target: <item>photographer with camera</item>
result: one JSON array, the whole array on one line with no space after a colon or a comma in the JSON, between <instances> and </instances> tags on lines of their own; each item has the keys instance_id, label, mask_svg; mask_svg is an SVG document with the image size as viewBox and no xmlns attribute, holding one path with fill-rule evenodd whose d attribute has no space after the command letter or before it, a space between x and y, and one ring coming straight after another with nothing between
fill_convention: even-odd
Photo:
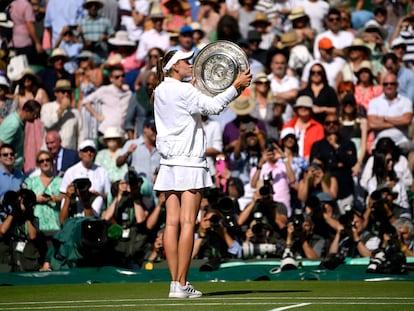
<instances>
[{"instance_id":1,"label":"photographer with camera","mask_svg":"<svg viewBox=\"0 0 414 311\"><path fill-rule=\"evenodd\" d=\"M35 217L33 208L36 203L36 196L31 190L25 189L21 189L17 191L9 191L5 193L2 203L5 217L0 224L0 233L4 241L8 241L10 246L9 251L10 260L12 267L11 271L37 271L43 263L47 247L45 241L39 237L39 223L37 217Z\"/></svg>"},{"instance_id":2,"label":"photographer with camera","mask_svg":"<svg viewBox=\"0 0 414 311\"><path fill-rule=\"evenodd\" d=\"M114 252L115 265L133 269L139 268L143 264L146 251L148 247L149 230L146 223L150 211L153 207L150 202L146 204L146 201L141 193L141 187L143 184L143 178L138 175L134 168L129 168L123 180L114 183L112 193L114 200L103 214L103 219L108 221L121 227L122 233L120 239L115 241Z\"/></svg>"},{"instance_id":3,"label":"photographer with camera","mask_svg":"<svg viewBox=\"0 0 414 311\"><path fill-rule=\"evenodd\" d=\"M251 179L251 187L255 188L259 186L259 180L263 182L264 187L263 190L266 190L266 187L270 186L273 199L275 202L279 202L284 204L287 210L287 216L291 217L292 213L290 203L290 184L295 182L296 179L295 174L292 168L292 158L288 158L274 139L267 140L266 149L261 158Z\"/></svg>"},{"instance_id":4,"label":"photographer with camera","mask_svg":"<svg viewBox=\"0 0 414 311\"><path fill-rule=\"evenodd\" d=\"M340 219L341 224L337 229L336 234L329 247L329 254L340 254L344 257L349 257L353 258L358 257L370 257L372 252L378 248L380 244L380 239L377 235L366 228L363 217L360 213L350 208Z\"/></svg>"},{"instance_id":5,"label":"photographer with camera","mask_svg":"<svg viewBox=\"0 0 414 311\"><path fill-rule=\"evenodd\" d=\"M66 219L75 217L96 216L92 207L92 202L95 197L94 194L89 191L91 184L90 180L86 178L80 178L75 180L67 186L64 198L64 202L62 207L60 211L59 218L60 223L62 226Z\"/></svg>"},{"instance_id":6,"label":"photographer with camera","mask_svg":"<svg viewBox=\"0 0 414 311\"><path fill-rule=\"evenodd\" d=\"M295 213L295 217L294 221L288 224L287 229L286 248L289 248L295 256L301 256L302 258L315 259L323 257L325 255L327 246L325 238L317 234L313 231L315 225L312 220L310 216L303 217L302 211L299 213Z\"/></svg>"},{"instance_id":7,"label":"photographer with camera","mask_svg":"<svg viewBox=\"0 0 414 311\"><path fill-rule=\"evenodd\" d=\"M266 219L261 212L255 212L253 215L253 219L250 223L245 233L245 238L242 246L243 250L243 258L267 258L271 257L275 258L281 256L281 251L283 248L279 239L278 241L278 236L274 234L273 227L268 223Z\"/></svg>"},{"instance_id":8,"label":"photographer with camera","mask_svg":"<svg viewBox=\"0 0 414 311\"><path fill-rule=\"evenodd\" d=\"M239 215L237 222L245 234L243 246L244 250L244 256L259 255L266 253L274 254L275 250L269 245L284 244L287 220L287 211L284 204L273 200L273 188L270 179L266 176L263 186L255 191L253 199ZM252 239L258 243L253 243L248 247L253 251L247 251L246 247L248 246ZM261 224L258 226L255 224ZM261 241L267 241L262 243Z\"/></svg>"},{"instance_id":9,"label":"photographer with camera","mask_svg":"<svg viewBox=\"0 0 414 311\"><path fill-rule=\"evenodd\" d=\"M241 246L237 239L229 230L229 225L226 221L225 217L219 210L211 209L206 211L204 217L201 221L197 232L192 254L192 258L199 259L208 258L211 265L213 262L217 264L216 269L222 259L241 258Z\"/></svg>"},{"instance_id":10,"label":"photographer with camera","mask_svg":"<svg viewBox=\"0 0 414 311\"><path fill-rule=\"evenodd\" d=\"M95 143L93 140L84 140L79 146L79 151L78 153L81 161L69 168L64 174L61 185L60 190L65 196L62 202L62 206L64 205L67 197L71 197L71 195L66 195L67 187L76 179L81 178L85 178L89 179L91 184L88 192L83 193L93 195L92 207L94 213L97 217L101 216L102 211L106 206L107 195L110 191L110 180L107 171L102 167L95 164L94 162L97 151Z\"/></svg>"}]
</instances>

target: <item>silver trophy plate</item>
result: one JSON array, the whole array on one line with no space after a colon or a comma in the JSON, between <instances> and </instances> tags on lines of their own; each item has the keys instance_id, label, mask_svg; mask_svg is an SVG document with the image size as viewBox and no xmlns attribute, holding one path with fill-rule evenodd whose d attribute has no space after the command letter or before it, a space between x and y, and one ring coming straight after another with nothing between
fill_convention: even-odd
<instances>
[{"instance_id":1,"label":"silver trophy plate","mask_svg":"<svg viewBox=\"0 0 414 311\"><path fill-rule=\"evenodd\" d=\"M247 57L243 50L237 45L229 41L221 40L209 44L202 49L195 58L193 65L193 78L195 78L195 87L205 94L210 96L214 96L222 92L232 85L239 73L248 69L249 65Z\"/></svg>"}]
</instances>

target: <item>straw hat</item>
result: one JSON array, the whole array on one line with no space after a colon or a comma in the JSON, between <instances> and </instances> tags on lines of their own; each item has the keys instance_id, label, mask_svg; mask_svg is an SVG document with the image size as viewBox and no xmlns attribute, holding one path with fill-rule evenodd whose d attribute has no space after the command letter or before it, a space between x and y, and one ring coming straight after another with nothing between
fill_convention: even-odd
<instances>
[{"instance_id":1,"label":"straw hat","mask_svg":"<svg viewBox=\"0 0 414 311\"><path fill-rule=\"evenodd\" d=\"M178 3L183 11L187 11L187 10L191 9L191 5L184 0L169 0L163 4L171 13L173 5L176 3Z\"/></svg>"},{"instance_id":2,"label":"straw hat","mask_svg":"<svg viewBox=\"0 0 414 311\"><path fill-rule=\"evenodd\" d=\"M237 115L247 115L251 112L252 112L255 106L255 102L250 100L250 98L246 96L240 96L232 102L231 102L229 106L232 111Z\"/></svg>"},{"instance_id":3,"label":"straw hat","mask_svg":"<svg viewBox=\"0 0 414 311\"><path fill-rule=\"evenodd\" d=\"M99 0L86 0L83 4L83 8L87 9L88 8L90 4L96 4L98 5L98 9L100 9L105 5Z\"/></svg>"},{"instance_id":4,"label":"straw hat","mask_svg":"<svg viewBox=\"0 0 414 311\"><path fill-rule=\"evenodd\" d=\"M123 143L125 139L124 135L122 135L121 130L116 127L108 127L105 131L103 136L99 138L101 144L104 144L106 139L110 139L111 138L116 139L120 139L121 141L121 143Z\"/></svg>"},{"instance_id":5,"label":"straw hat","mask_svg":"<svg viewBox=\"0 0 414 311\"><path fill-rule=\"evenodd\" d=\"M131 41L128 37L128 32L126 31L120 30L115 33L115 37L110 38L108 39L108 43L115 46L127 46L134 47L136 46L136 42L135 41Z\"/></svg>"},{"instance_id":6,"label":"straw hat","mask_svg":"<svg viewBox=\"0 0 414 311\"><path fill-rule=\"evenodd\" d=\"M52 53L49 58L49 62L53 63L56 59L60 58L63 58L65 62L69 61L69 57L68 56L64 50L59 48L55 48L52 52Z\"/></svg>"},{"instance_id":7,"label":"straw hat","mask_svg":"<svg viewBox=\"0 0 414 311\"><path fill-rule=\"evenodd\" d=\"M266 73L265 72L261 72L257 74L256 75L253 80L253 83L259 82L270 83L270 81Z\"/></svg>"},{"instance_id":8,"label":"straw hat","mask_svg":"<svg viewBox=\"0 0 414 311\"><path fill-rule=\"evenodd\" d=\"M60 79L56 82L54 90L55 92L60 91L72 91L73 89L70 81L65 79Z\"/></svg>"},{"instance_id":9,"label":"straw hat","mask_svg":"<svg viewBox=\"0 0 414 311\"><path fill-rule=\"evenodd\" d=\"M308 17L306 13L305 12L304 7L300 6L296 6L290 11L292 12L288 15L288 19L292 21L293 20L298 19L304 17Z\"/></svg>"},{"instance_id":10,"label":"straw hat","mask_svg":"<svg viewBox=\"0 0 414 311\"><path fill-rule=\"evenodd\" d=\"M255 21L254 19L249 25L256 27L257 24L266 24L266 26L269 26L271 24L268 20L266 14L262 12L258 12L255 17Z\"/></svg>"},{"instance_id":11,"label":"straw hat","mask_svg":"<svg viewBox=\"0 0 414 311\"><path fill-rule=\"evenodd\" d=\"M122 60L122 58L121 54L117 53L111 55L104 64L105 67L109 67L121 64Z\"/></svg>"},{"instance_id":12,"label":"straw hat","mask_svg":"<svg viewBox=\"0 0 414 311\"><path fill-rule=\"evenodd\" d=\"M299 96L296 101L294 107L295 109L301 107L309 108L312 109L313 105L313 101L311 97L306 95L301 95L303 96Z\"/></svg>"},{"instance_id":13,"label":"straw hat","mask_svg":"<svg viewBox=\"0 0 414 311\"><path fill-rule=\"evenodd\" d=\"M16 76L16 80L14 81L19 81L23 79L24 77L29 76L38 83L40 84L41 81L38 75L30 68L25 68L20 74Z\"/></svg>"},{"instance_id":14,"label":"straw hat","mask_svg":"<svg viewBox=\"0 0 414 311\"><path fill-rule=\"evenodd\" d=\"M361 72L361 71L365 70L366 71L368 70L371 74L372 76L373 74L373 68L371 62L367 60L363 60L365 61L362 61L358 70L356 73L358 76Z\"/></svg>"},{"instance_id":15,"label":"straw hat","mask_svg":"<svg viewBox=\"0 0 414 311\"><path fill-rule=\"evenodd\" d=\"M297 35L295 31L290 31L281 35L280 40L278 44L278 48L283 49L287 47L295 46L295 45L299 43L299 41Z\"/></svg>"},{"instance_id":16,"label":"straw hat","mask_svg":"<svg viewBox=\"0 0 414 311\"><path fill-rule=\"evenodd\" d=\"M151 19L161 19L165 18L165 17L160 7L159 6L155 6L153 7L152 8L149 17Z\"/></svg>"},{"instance_id":17,"label":"straw hat","mask_svg":"<svg viewBox=\"0 0 414 311\"><path fill-rule=\"evenodd\" d=\"M368 57L371 55L371 51L369 47L366 46L363 40L359 38L355 38L350 46L344 48L345 55L348 56L349 52L353 49L359 49L363 51Z\"/></svg>"}]
</instances>

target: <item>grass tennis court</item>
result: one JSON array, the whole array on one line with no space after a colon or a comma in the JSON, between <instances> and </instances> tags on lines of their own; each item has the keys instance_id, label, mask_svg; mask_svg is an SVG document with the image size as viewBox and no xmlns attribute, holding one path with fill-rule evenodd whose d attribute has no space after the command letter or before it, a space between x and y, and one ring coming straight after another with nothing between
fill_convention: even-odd
<instances>
[{"instance_id":1,"label":"grass tennis court","mask_svg":"<svg viewBox=\"0 0 414 311\"><path fill-rule=\"evenodd\" d=\"M236 310L240 311L289 310L362 310L366 311L375 310L414 310L414 283L403 281L278 281L234 282L194 282L195 287L204 293L203 298L193 299L167 299L169 283L165 282L143 283L120 283L18 286L4 286L0 288L0 311L7 310L97 310L101 311L126 310L184 310L199 311L210 310L225 311Z\"/></svg>"}]
</instances>

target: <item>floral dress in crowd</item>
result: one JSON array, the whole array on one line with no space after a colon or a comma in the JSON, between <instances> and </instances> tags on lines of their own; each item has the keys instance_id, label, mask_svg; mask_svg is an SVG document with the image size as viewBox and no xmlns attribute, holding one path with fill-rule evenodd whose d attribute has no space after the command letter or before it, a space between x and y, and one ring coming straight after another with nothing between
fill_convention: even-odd
<instances>
[{"instance_id":1,"label":"floral dress in crowd","mask_svg":"<svg viewBox=\"0 0 414 311\"><path fill-rule=\"evenodd\" d=\"M119 167L116 164L116 158L121 155L121 148L119 148L114 159L111 158L108 148L99 151L97 154L95 161L96 164L101 166L107 170L111 183L118 180L123 180L128 170L128 168L127 164L125 164Z\"/></svg>"},{"instance_id":2,"label":"floral dress in crowd","mask_svg":"<svg viewBox=\"0 0 414 311\"><path fill-rule=\"evenodd\" d=\"M34 208L34 214L39 220L39 229L42 231L56 230L60 230L59 214L60 212L60 201L59 203L41 204L36 204ZM26 184L27 188L33 191L37 195L44 193L48 194L51 196L56 196L60 195L60 189L62 178L60 177L54 177L50 184L45 188L39 176L33 176L27 178L24 183Z\"/></svg>"}]
</instances>

